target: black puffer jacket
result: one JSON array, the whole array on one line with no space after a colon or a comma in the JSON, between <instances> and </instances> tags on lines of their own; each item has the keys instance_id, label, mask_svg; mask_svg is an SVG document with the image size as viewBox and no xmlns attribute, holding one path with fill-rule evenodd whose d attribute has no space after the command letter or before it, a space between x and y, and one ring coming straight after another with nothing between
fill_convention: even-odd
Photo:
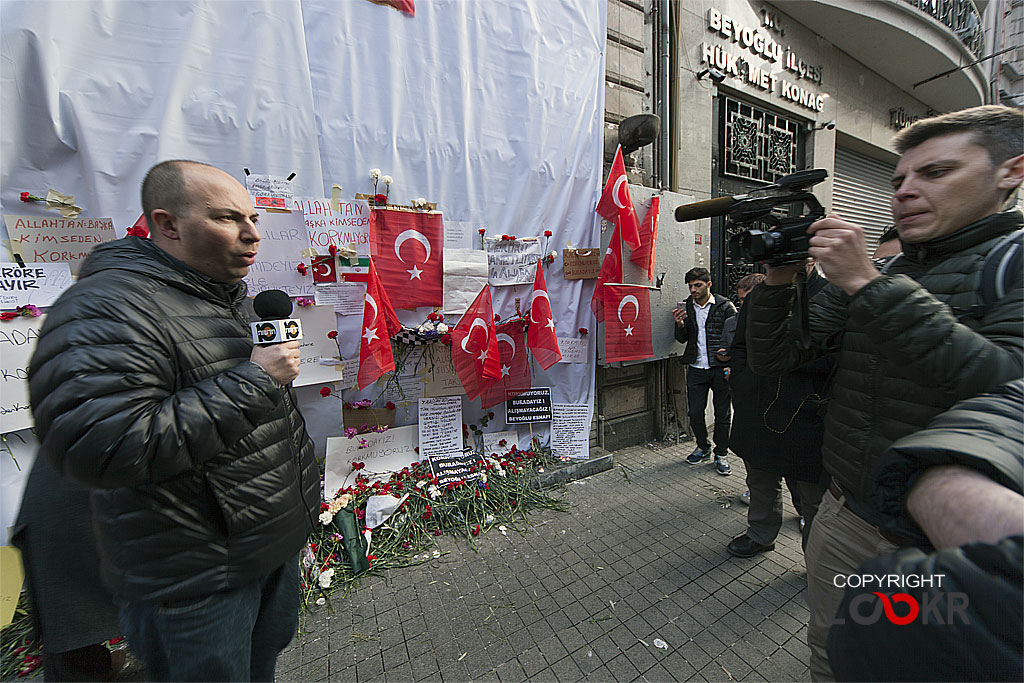
<instances>
[{"instance_id":1,"label":"black puffer jacket","mask_svg":"<svg viewBox=\"0 0 1024 683\"><path fill-rule=\"evenodd\" d=\"M926 429L899 440L879 458L873 478L878 482L873 502L883 517L883 526L903 536L917 540L924 548L929 546L928 540L906 511L905 502L911 484L924 470L937 466L958 465L977 470L993 480L1018 493L1024 493L1024 379L1018 379L991 393L987 393L962 402L936 418Z\"/></svg>"},{"instance_id":2,"label":"black puffer jacket","mask_svg":"<svg viewBox=\"0 0 1024 683\"><path fill-rule=\"evenodd\" d=\"M882 522L871 501L875 488L872 469L879 455L894 441L920 429L957 402L995 388L1024 374L1024 293L1019 276L1004 298L987 309L981 319L959 315L980 303L980 271L986 255L1002 236L1022 226L1020 210L997 213L951 234L925 243L905 245L905 255L897 257L886 274L870 282L852 297L830 284L811 303L810 317L812 349L801 352L789 338L788 318L795 287L759 285L747 299L752 308L747 333L750 366L758 373L779 375L820 355L841 330L841 349L823 445L824 465L846 494L848 504L861 516L876 525Z\"/></svg>"},{"instance_id":3,"label":"black puffer jacket","mask_svg":"<svg viewBox=\"0 0 1024 683\"><path fill-rule=\"evenodd\" d=\"M172 257L147 240L131 237L98 246L82 266L79 282L60 297L47 316L30 367L30 395L41 452L62 473L93 487L92 505L105 578L116 596L129 600L177 600L229 589L263 576L296 555L314 526L319 505L319 477L312 444L287 389L249 359L252 347L246 316L241 312L246 286L217 284Z\"/></svg>"},{"instance_id":4,"label":"black puffer jacket","mask_svg":"<svg viewBox=\"0 0 1024 683\"><path fill-rule=\"evenodd\" d=\"M715 295L715 302L711 305L705 325L708 359L711 367L726 365L715 358L715 353L720 347L725 321L736 314L736 307L727 297L720 295ZM677 341L687 346L679 358L680 362L685 365L693 364L697 361L698 345L697 338L698 328L692 296L686 299L684 303L687 314L686 320L683 326L676 325L674 334Z\"/></svg>"}]
</instances>

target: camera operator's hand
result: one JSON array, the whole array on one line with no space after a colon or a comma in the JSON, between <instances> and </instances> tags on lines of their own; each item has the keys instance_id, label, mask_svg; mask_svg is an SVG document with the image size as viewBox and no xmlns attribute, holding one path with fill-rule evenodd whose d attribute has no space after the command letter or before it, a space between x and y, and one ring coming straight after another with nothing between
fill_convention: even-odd
<instances>
[{"instance_id":1,"label":"camera operator's hand","mask_svg":"<svg viewBox=\"0 0 1024 683\"><path fill-rule=\"evenodd\" d=\"M812 224L807 231L813 235L809 241L809 255L817 260L827 279L850 295L854 294L870 281L881 276L868 257L865 238L861 227L843 220L835 214L831 215Z\"/></svg>"}]
</instances>

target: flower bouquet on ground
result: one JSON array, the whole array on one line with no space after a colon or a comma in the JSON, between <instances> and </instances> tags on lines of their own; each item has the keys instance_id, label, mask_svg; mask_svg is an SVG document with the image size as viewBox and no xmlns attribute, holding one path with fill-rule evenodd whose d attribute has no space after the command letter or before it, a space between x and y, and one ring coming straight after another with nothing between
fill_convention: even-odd
<instances>
[{"instance_id":1,"label":"flower bouquet on ground","mask_svg":"<svg viewBox=\"0 0 1024 683\"><path fill-rule=\"evenodd\" d=\"M306 605L314 593L323 597L339 588L350 591L357 576L363 572L360 557L353 557L345 542L356 535L351 547L367 538L365 557L369 572L421 564L439 556L439 551L430 552L435 540L445 534L470 540L490 528L522 530L527 523L527 512L538 509L566 510L566 504L541 490L538 473L550 462L550 454L537 448L520 452L514 446L508 454L480 457L466 478L450 481L439 480L426 461L415 463L387 477L375 481L358 472L353 486L334 492L330 502L322 503L321 527L310 537L308 566L315 566L320 576L329 571L326 582L319 577L315 586L307 574ZM371 530L366 527L367 502L387 496L393 497L394 511ZM355 462L353 469L363 469L363 463ZM349 527L349 520L354 518L358 526Z\"/></svg>"}]
</instances>

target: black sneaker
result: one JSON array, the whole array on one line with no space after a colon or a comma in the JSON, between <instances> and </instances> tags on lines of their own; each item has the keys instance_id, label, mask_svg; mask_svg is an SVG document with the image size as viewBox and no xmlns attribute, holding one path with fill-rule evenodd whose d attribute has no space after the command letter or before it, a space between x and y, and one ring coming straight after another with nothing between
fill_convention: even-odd
<instances>
[{"instance_id":1,"label":"black sneaker","mask_svg":"<svg viewBox=\"0 0 1024 683\"><path fill-rule=\"evenodd\" d=\"M775 544L762 545L754 541L745 534L732 540L727 546L727 551L733 556L745 558L753 557L759 553L774 550Z\"/></svg>"},{"instance_id":2,"label":"black sneaker","mask_svg":"<svg viewBox=\"0 0 1024 683\"><path fill-rule=\"evenodd\" d=\"M700 447L696 447L692 453L686 458L686 463L693 465L709 460L711 457L711 453L705 453Z\"/></svg>"},{"instance_id":3,"label":"black sneaker","mask_svg":"<svg viewBox=\"0 0 1024 683\"><path fill-rule=\"evenodd\" d=\"M715 467L719 475L727 476L731 474L731 468L726 457L724 456L715 456Z\"/></svg>"}]
</instances>

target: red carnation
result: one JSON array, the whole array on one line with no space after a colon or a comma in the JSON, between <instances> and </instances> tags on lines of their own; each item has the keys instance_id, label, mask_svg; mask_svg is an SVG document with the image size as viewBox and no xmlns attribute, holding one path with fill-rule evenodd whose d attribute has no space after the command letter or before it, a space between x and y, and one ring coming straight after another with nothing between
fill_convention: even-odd
<instances>
[{"instance_id":1,"label":"red carnation","mask_svg":"<svg viewBox=\"0 0 1024 683\"><path fill-rule=\"evenodd\" d=\"M552 235L552 231L550 230L545 230L544 232L544 236L547 237L551 237Z\"/></svg>"},{"instance_id":2,"label":"red carnation","mask_svg":"<svg viewBox=\"0 0 1024 683\"><path fill-rule=\"evenodd\" d=\"M332 391L330 387L325 387L320 388L320 393L322 397L327 397L331 395Z\"/></svg>"},{"instance_id":3,"label":"red carnation","mask_svg":"<svg viewBox=\"0 0 1024 683\"><path fill-rule=\"evenodd\" d=\"M443 344L451 346L452 342L452 338L450 334L445 334L441 336L441 340Z\"/></svg>"},{"instance_id":4,"label":"red carnation","mask_svg":"<svg viewBox=\"0 0 1024 683\"><path fill-rule=\"evenodd\" d=\"M473 530L471 535L475 536L479 535L480 531L480 526L478 523Z\"/></svg>"},{"instance_id":5,"label":"red carnation","mask_svg":"<svg viewBox=\"0 0 1024 683\"><path fill-rule=\"evenodd\" d=\"M21 192L20 197L21 201L26 202L30 202L31 200L30 198L31 196L29 192Z\"/></svg>"},{"instance_id":6,"label":"red carnation","mask_svg":"<svg viewBox=\"0 0 1024 683\"><path fill-rule=\"evenodd\" d=\"M387 196L384 194L376 194L374 197L374 204L385 205L387 204Z\"/></svg>"},{"instance_id":7,"label":"red carnation","mask_svg":"<svg viewBox=\"0 0 1024 683\"><path fill-rule=\"evenodd\" d=\"M588 329L584 327L580 327L578 331L581 336L586 336L588 333Z\"/></svg>"},{"instance_id":8,"label":"red carnation","mask_svg":"<svg viewBox=\"0 0 1024 683\"><path fill-rule=\"evenodd\" d=\"M486 229L484 228L479 228L478 231L480 235L484 235L486 231ZM27 193L23 193L23 195L24 197L24 194L28 194Z\"/></svg>"},{"instance_id":9,"label":"red carnation","mask_svg":"<svg viewBox=\"0 0 1024 683\"><path fill-rule=\"evenodd\" d=\"M385 408L388 410L394 410L396 409L396 405L393 401L389 401L385 404Z\"/></svg>"},{"instance_id":10,"label":"red carnation","mask_svg":"<svg viewBox=\"0 0 1024 683\"><path fill-rule=\"evenodd\" d=\"M297 266L296 268L298 272L302 275L306 275L307 273L307 267L305 263L300 262Z\"/></svg>"},{"instance_id":11,"label":"red carnation","mask_svg":"<svg viewBox=\"0 0 1024 683\"><path fill-rule=\"evenodd\" d=\"M336 339L338 335L337 331L331 331L327 333L327 337L330 339Z\"/></svg>"},{"instance_id":12,"label":"red carnation","mask_svg":"<svg viewBox=\"0 0 1024 683\"><path fill-rule=\"evenodd\" d=\"M337 252L337 246L333 244L330 244L328 250L330 255L332 256L336 256Z\"/></svg>"}]
</instances>

